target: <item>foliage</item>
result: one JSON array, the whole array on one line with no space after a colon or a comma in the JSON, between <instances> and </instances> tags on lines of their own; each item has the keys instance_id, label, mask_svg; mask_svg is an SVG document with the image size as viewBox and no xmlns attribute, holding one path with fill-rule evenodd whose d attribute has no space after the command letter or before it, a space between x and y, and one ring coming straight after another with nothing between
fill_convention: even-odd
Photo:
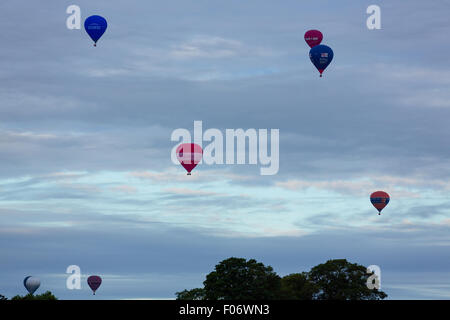
<instances>
[{"instance_id":1,"label":"foliage","mask_svg":"<svg viewBox=\"0 0 450 320\"><path fill-rule=\"evenodd\" d=\"M349 262L344 259L330 260L325 263L313 267L310 272L294 273L281 278L273 271L272 267L259 263L253 259L248 260L241 258L232 257L221 262L215 266L215 270L207 275L204 283L204 288L197 288L190 290L184 290L176 294L178 300L270 300L276 299L289 300L379 300L387 298L387 294L377 289L368 289L367 284L368 278L373 274L368 274L364 266Z\"/></svg>"},{"instance_id":2,"label":"foliage","mask_svg":"<svg viewBox=\"0 0 450 320\"><path fill-rule=\"evenodd\" d=\"M255 259L248 260L241 258L236 258L232 257L221 262L215 266L215 270L206 276L204 283L204 288L198 288L190 290L186 290L176 293L178 300L244 300L267 299L275 299L280 289L280 277L273 271L272 267L259 263Z\"/></svg>"},{"instance_id":3,"label":"foliage","mask_svg":"<svg viewBox=\"0 0 450 320\"><path fill-rule=\"evenodd\" d=\"M329 260L325 263L313 267L309 273L309 279L320 289L315 295L315 299L324 300L379 300L388 297L385 293L376 289L372 290L368 288L366 283L369 276L366 271L366 267L357 264L351 263L344 259L338 259L334 260Z\"/></svg>"},{"instance_id":4,"label":"foliage","mask_svg":"<svg viewBox=\"0 0 450 320\"><path fill-rule=\"evenodd\" d=\"M50 291L46 291L45 293L38 295L26 294L28 295L23 296L17 295L10 299L13 300L57 300L57 299Z\"/></svg>"},{"instance_id":5,"label":"foliage","mask_svg":"<svg viewBox=\"0 0 450 320\"><path fill-rule=\"evenodd\" d=\"M204 300L205 296L205 290L202 288L197 288L189 290L185 290L176 293L177 299L178 300Z\"/></svg>"},{"instance_id":6,"label":"foliage","mask_svg":"<svg viewBox=\"0 0 450 320\"><path fill-rule=\"evenodd\" d=\"M280 299L287 300L312 300L319 289L314 283L310 281L308 273L305 272L301 273L297 273L288 275L282 278L281 281Z\"/></svg>"},{"instance_id":7,"label":"foliage","mask_svg":"<svg viewBox=\"0 0 450 320\"><path fill-rule=\"evenodd\" d=\"M215 270L206 276L206 280L204 281L205 299L210 300L244 300L267 299L275 299L280 287L280 277L273 271L272 267L259 263L253 259L247 260L243 258L236 258L232 257L221 262L215 266Z\"/></svg>"}]
</instances>

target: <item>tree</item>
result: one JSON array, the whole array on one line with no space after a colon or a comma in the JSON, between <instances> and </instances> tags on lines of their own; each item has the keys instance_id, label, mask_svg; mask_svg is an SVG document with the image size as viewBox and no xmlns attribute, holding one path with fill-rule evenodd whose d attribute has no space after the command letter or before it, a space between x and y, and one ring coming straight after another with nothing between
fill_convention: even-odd
<instances>
[{"instance_id":1,"label":"tree","mask_svg":"<svg viewBox=\"0 0 450 320\"><path fill-rule=\"evenodd\" d=\"M3 301L8 300L6 297L0 294L0 301Z\"/></svg>"},{"instance_id":2,"label":"tree","mask_svg":"<svg viewBox=\"0 0 450 320\"><path fill-rule=\"evenodd\" d=\"M301 273L291 274L282 278L281 281L280 299L287 300L312 300L318 291L317 287L314 283L310 281L308 273L305 272Z\"/></svg>"},{"instance_id":3,"label":"tree","mask_svg":"<svg viewBox=\"0 0 450 320\"><path fill-rule=\"evenodd\" d=\"M274 272L272 267L259 263L253 259L247 260L243 258L236 258L232 257L221 262L215 266L215 271L208 274L204 283L205 299L210 300L235 300L276 299L280 286L280 277Z\"/></svg>"},{"instance_id":4,"label":"tree","mask_svg":"<svg viewBox=\"0 0 450 320\"><path fill-rule=\"evenodd\" d=\"M205 296L205 292L203 288L197 288L189 290L185 290L176 293L177 299L178 300L204 300Z\"/></svg>"},{"instance_id":5,"label":"tree","mask_svg":"<svg viewBox=\"0 0 450 320\"><path fill-rule=\"evenodd\" d=\"M364 266L351 263L344 259L330 260L314 267L308 272L291 274L281 278L273 271L272 267L259 263L253 259L248 260L234 257L222 261L215 266L215 270L207 275L204 283L204 288L198 288L176 292L177 300L253 300L257 299L270 300L274 299L293 300L378 300L387 298L387 294L377 289L369 289L367 285L368 278L374 273L368 274Z\"/></svg>"},{"instance_id":6,"label":"tree","mask_svg":"<svg viewBox=\"0 0 450 320\"><path fill-rule=\"evenodd\" d=\"M243 258L236 258L232 257L221 262L215 266L215 270L206 276L203 289L198 288L190 290L186 290L176 293L178 300L236 300L276 299L279 295L279 290L281 285L279 276L273 271L272 267L259 263L253 259L247 260Z\"/></svg>"},{"instance_id":7,"label":"tree","mask_svg":"<svg viewBox=\"0 0 450 320\"><path fill-rule=\"evenodd\" d=\"M13 300L57 300L57 299L50 291L46 291L45 293L38 295L26 294L28 295L23 296L17 295L10 299Z\"/></svg>"},{"instance_id":8,"label":"tree","mask_svg":"<svg viewBox=\"0 0 450 320\"><path fill-rule=\"evenodd\" d=\"M369 289L366 283L368 278L371 274L366 273L366 267L357 264L353 264L344 259L338 259L334 260L329 260L325 263L313 267L309 273L309 279L317 286L318 291L314 296L315 299L324 300L379 300L387 298L387 294L376 289Z\"/></svg>"}]
</instances>

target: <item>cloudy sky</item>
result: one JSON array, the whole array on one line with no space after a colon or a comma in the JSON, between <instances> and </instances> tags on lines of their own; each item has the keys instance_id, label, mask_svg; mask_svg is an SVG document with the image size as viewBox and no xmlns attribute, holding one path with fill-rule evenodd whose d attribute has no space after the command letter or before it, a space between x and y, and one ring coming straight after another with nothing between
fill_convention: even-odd
<instances>
[{"instance_id":1,"label":"cloudy sky","mask_svg":"<svg viewBox=\"0 0 450 320\"><path fill-rule=\"evenodd\" d=\"M382 289L393 299L450 299L450 147L450 110L449 1L389 0L363 1L234 0L108 1L44 1L2 0L0 7L0 295L26 294L21 281L29 274L41 278L39 293L49 289L62 299L92 299L84 279L95 273L104 277L96 299L143 299L174 298L177 291L201 286L205 276L220 261L231 256L254 258L273 267L280 275L304 271L329 259L342 258L367 266L380 265ZM260 176L260 165L200 165L188 177L182 167L171 162L172 131L180 127L193 132L194 120L203 121L203 129L280 129L280 169L277 175ZM82 20L96 13L108 19L108 29L95 49L85 31L66 29L66 8L73 3L81 7ZM303 33L312 28L323 31L324 43L333 48L336 57L320 79L310 61ZM369 201L370 192L383 189L391 195L391 202L379 217ZM83 275L82 291L66 289L67 266L78 265ZM382 30L368 30L366 8L373 3L381 6Z\"/></svg>"}]
</instances>

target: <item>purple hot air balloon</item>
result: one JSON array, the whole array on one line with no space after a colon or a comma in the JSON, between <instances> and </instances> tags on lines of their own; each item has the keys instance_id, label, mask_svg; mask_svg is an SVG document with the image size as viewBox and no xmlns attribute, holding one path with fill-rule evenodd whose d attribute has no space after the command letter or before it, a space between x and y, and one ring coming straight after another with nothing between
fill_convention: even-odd
<instances>
[{"instance_id":1,"label":"purple hot air balloon","mask_svg":"<svg viewBox=\"0 0 450 320\"><path fill-rule=\"evenodd\" d=\"M102 282L102 281L101 277L94 275L90 276L89 276L87 280L89 286L92 290L94 295L95 295L95 291L99 288Z\"/></svg>"}]
</instances>

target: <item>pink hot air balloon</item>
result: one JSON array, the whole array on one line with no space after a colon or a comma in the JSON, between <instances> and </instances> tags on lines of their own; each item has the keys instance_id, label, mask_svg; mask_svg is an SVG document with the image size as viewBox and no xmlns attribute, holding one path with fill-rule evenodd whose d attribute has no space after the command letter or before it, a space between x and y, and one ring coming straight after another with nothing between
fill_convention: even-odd
<instances>
[{"instance_id":1,"label":"pink hot air balloon","mask_svg":"<svg viewBox=\"0 0 450 320\"><path fill-rule=\"evenodd\" d=\"M101 277L94 275L93 276L89 276L87 280L89 286L92 290L94 295L95 295L95 291L99 288L102 282L102 281Z\"/></svg>"},{"instance_id":2,"label":"pink hot air balloon","mask_svg":"<svg viewBox=\"0 0 450 320\"><path fill-rule=\"evenodd\" d=\"M176 154L178 159L180 163L187 171L187 175L191 175L191 171L195 168L202 158L203 152L202 148L198 145L193 143L184 143L179 146L176 150Z\"/></svg>"},{"instance_id":3,"label":"pink hot air balloon","mask_svg":"<svg viewBox=\"0 0 450 320\"><path fill-rule=\"evenodd\" d=\"M323 36L321 32L317 30L310 30L305 33L304 38L307 43L310 47L311 48L320 44L323 38Z\"/></svg>"}]
</instances>

